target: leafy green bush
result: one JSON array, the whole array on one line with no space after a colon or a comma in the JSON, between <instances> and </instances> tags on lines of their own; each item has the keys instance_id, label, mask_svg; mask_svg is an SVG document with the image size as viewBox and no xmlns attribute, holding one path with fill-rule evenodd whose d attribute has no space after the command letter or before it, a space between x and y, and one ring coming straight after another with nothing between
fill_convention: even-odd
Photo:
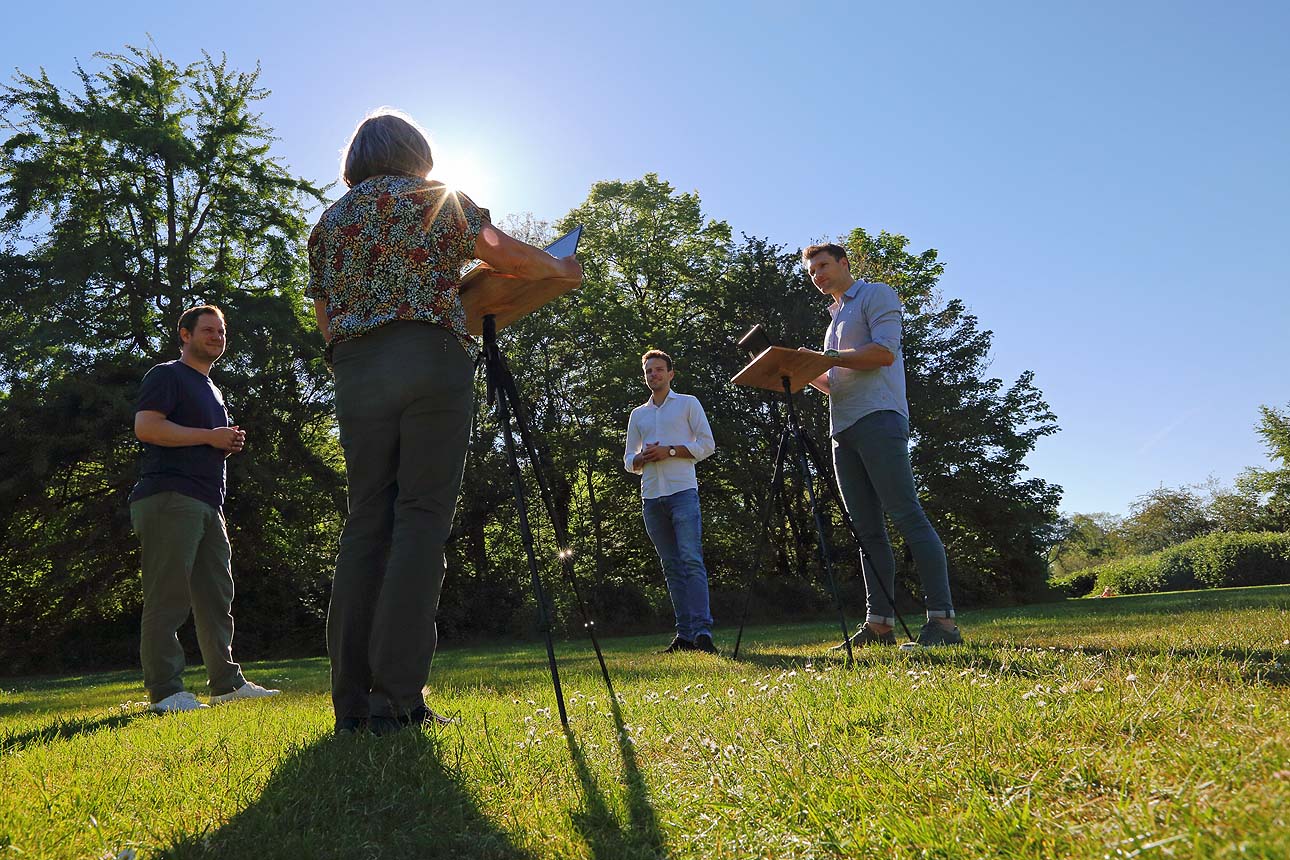
<instances>
[{"instance_id":1,"label":"leafy green bush","mask_svg":"<svg viewBox=\"0 0 1290 860\"><path fill-rule=\"evenodd\" d=\"M1072 572L1051 576L1048 581L1049 585L1070 597L1081 597L1089 594L1093 589L1097 579L1094 567L1087 567Z\"/></svg>"},{"instance_id":2,"label":"leafy green bush","mask_svg":"<svg viewBox=\"0 0 1290 860\"><path fill-rule=\"evenodd\" d=\"M1099 592L1108 587L1117 595L1208 588L1215 588L1290 583L1290 533L1262 532L1214 532L1154 553L1124 558L1077 572L1094 578L1093 590Z\"/></svg>"},{"instance_id":3,"label":"leafy green bush","mask_svg":"<svg viewBox=\"0 0 1290 860\"><path fill-rule=\"evenodd\" d=\"M1193 563L1194 574L1204 587L1224 587L1278 584L1290 582L1290 534L1266 532L1212 534L1199 541Z\"/></svg>"}]
</instances>

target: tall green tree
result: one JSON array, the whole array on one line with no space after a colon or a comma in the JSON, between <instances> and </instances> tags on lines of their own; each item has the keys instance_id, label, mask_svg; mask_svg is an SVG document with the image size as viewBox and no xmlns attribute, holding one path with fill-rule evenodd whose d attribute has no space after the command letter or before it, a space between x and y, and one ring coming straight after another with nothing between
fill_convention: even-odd
<instances>
[{"instance_id":1,"label":"tall green tree","mask_svg":"<svg viewBox=\"0 0 1290 860\"><path fill-rule=\"evenodd\" d=\"M1040 438L1057 431L1056 421L1028 372L1009 385L987 374L992 337L959 300L943 298L937 284L945 269L935 250L910 251L906 237L884 232L874 236L859 228L843 240L857 277L891 284L904 303L903 347L912 425L911 457L923 504L946 543L956 595L967 602L1017 598L1040 588L1046 576L1045 553L1055 538L1060 488L1027 474L1025 459ZM751 324L762 323L777 343L818 347L822 344L829 300L810 283L798 253L755 238L747 238L733 255L721 286L720 340L703 353L716 361L711 376L724 383L747 358L723 344L733 343ZM779 425L778 399L753 389L725 386L719 395L730 411L736 473L757 477L732 498L744 499L749 512L759 508ZM814 564L815 549L803 492L799 488L786 500L794 513L778 536L781 549L778 572L803 577L805 563ZM827 398L808 388L798 399L799 412L824 461L830 458ZM853 540L840 529L840 518L833 512L829 538L843 571L857 573ZM918 594L917 577L908 560L902 574L910 592ZM898 551L901 538L891 529Z\"/></svg>"},{"instance_id":2,"label":"tall green tree","mask_svg":"<svg viewBox=\"0 0 1290 860\"><path fill-rule=\"evenodd\" d=\"M1266 405L1260 407L1260 421L1256 430L1263 439L1271 459L1281 464L1271 469L1252 467L1246 470L1238 480L1238 488L1250 494L1256 494L1262 501L1262 514L1258 525L1265 530L1284 531L1290 530L1290 406L1280 409Z\"/></svg>"},{"instance_id":3,"label":"tall green tree","mask_svg":"<svg viewBox=\"0 0 1290 860\"><path fill-rule=\"evenodd\" d=\"M1050 573L1056 576L1064 576L1114 559L1130 553L1121 531L1123 524L1121 518L1103 513L1090 514L1075 514L1059 522L1058 529L1059 542L1050 547L1048 556Z\"/></svg>"},{"instance_id":4,"label":"tall green tree","mask_svg":"<svg viewBox=\"0 0 1290 860\"><path fill-rule=\"evenodd\" d=\"M152 364L178 357L175 323L184 308L203 301L221 305L229 316L229 351L212 374L249 439L246 454L229 460L230 495L226 510L234 545L239 650L247 655L314 637L325 600L325 579L343 492L335 443L329 431L330 395L318 337L304 312L302 246L308 208L323 200L323 190L291 175L271 154L272 133L254 107L268 93L257 85L258 72L237 72L212 55L182 66L152 51L130 48L120 54L100 54L96 71L76 66L77 87L64 90L45 75L19 74L0 94L0 116L8 136L0 146L0 336L0 431L7 441L0 456L0 662L11 668L33 668L54 655L91 662L128 662L135 648L137 546L129 527L126 499L133 484L138 446L132 435L133 400L140 378Z\"/></svg>"},{"instance_id":5,"label":"tall green tree","mask_svg":"<svg viewBox=\"0 0 1290 860\"><path fill-rule=\"evenodd\" d=\"M1188 487L1170 488L1162 486L1138 497L1131 506L1129 515L1121 524L1121 535L1130 554L1151 553L1215 530L1216 525L1200 495Z\"/></svg>"}]
</instances>

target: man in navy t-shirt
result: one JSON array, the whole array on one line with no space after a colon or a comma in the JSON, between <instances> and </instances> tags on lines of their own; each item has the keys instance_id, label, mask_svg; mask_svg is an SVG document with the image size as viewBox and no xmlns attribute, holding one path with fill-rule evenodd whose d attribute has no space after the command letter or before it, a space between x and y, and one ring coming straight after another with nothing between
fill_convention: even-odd
<instances>
[{"instance_id":1,"label":"man in navy t-shirt","mask_svg":"<svg viewBox=\"0 0 1290 860\"><path fill-rule=\"evenodd\" d=\"M136 407L134 432L144 446L139 480L129 498L132 526L141 543L144 602L141 630L141 661L152 710L163 714L207 708L183 687L184 653L176 634L191 610L207 674L211 704L277 694L245 679L230 650L233 636L231 551L222 510L225 493L225 458L244 449L245 434L228 415L221 392L209 379L210 368L224 352L226 332L223 312L211 304L188 309L179 320L178 332L182 345L180 359L154 366L144 377Z\"/></svg>"}]
</instances>

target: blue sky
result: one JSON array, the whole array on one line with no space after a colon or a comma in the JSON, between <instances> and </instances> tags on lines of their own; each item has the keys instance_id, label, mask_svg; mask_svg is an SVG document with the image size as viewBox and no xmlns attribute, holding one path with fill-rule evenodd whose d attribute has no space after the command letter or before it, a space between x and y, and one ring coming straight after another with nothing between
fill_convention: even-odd
<instances>
[{"instance_id":1,"label":"blue sky","mask_svg":"<svg viewBox=\"0 0 1290 860\"><path fill-rule=\"evenodd\" d=\"M0 69L47 70L55 80L70 82L74 59L93 69L93 52L152 41L180 63L221 51L237 69L261 64L265 119L282 137L275 151L295 173L323 183L335 176L339 149L363 113L385 103L411 112L433 135L437 160L496 216L523 211L554 220L581 201L594 181L653 173L702 196L705 211L742 232L794 247L858 227L906 234L915 250L936 247L948 266L942 290L963 300L995 334L993 372L1008 381L1030 368L1063 427L1028 459L1034 473L1065 487L1064 511L1124 513L1134 498L1158 486L1232 480L1245 466L1268 464L1255 428L1258 405L1290 405L1290 59L1290 3L1107 3L655 3L618 10L612 4L268 3L177 4L49 2L11 7L0 40Z\"/></svg>"}]
</instances>

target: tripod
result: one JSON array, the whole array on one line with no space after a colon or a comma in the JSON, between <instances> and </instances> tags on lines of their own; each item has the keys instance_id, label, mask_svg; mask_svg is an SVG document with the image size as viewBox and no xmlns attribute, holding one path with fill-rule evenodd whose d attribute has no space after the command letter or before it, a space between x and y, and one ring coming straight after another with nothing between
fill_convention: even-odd
<instances>
[{"instance_id":1,"label":"tripod","mask_svg":"<svg viewBox=\"0 0 1290 860\"><path fill-rule=\"evenodd\" d=\"M550 615L537 563L532 532L529 523L525 489L512 427L513 417L540 490L540 494L555 533L561 569L573 592L598 660L602 674L612 702L615 694L587 607L577 587L566 524L557 514L552 493L541 466L538 450L531 434L515 381L497 344L495 315L488 314L483 317L484 363L488 405L496 404L497 418L502 429L518 514L521 535L527 558L534 596L538 607L539 627L544 636L549 666L562 725L568 729L568 719L553 644Z\"/></svg>"},{"instance_id":2,"label":"tripod","mask_svg":"<svg viewBox=\"0 0 1290 860\"><path fill-rule=\"evenodd\" d=\"M781 486L791 433L795 442L798 471L806 488L815 526L822 563L830 590L835 602L842 628L843 642L849 664L854 658L850 636L840 597L832 571L831 554L824 535L822 515L819 509L808 464L808 459L813 462L816 473L826 477L826 487L839 510L845 525L859 543L859 534L844 505L833 473L825 467L820 453L814 442L802 429L793 398L790 378L784 375L781 379L784 392L788 424L780 434L773 474L759 532L758 541L752 564L752 580L759 571L759 563L768 537L776 499ZM737 659L751 600L751 584L745 599L732 659ZM876 580L892 607L907 637L913 641L912 635L881 580ZM864 553L861 547L861 571L863 579ZM788 515L786 501L784 514Z\"/></svg>"},{"instance_id":3,"label":"tripod","mask_svg":"<svg viewBox=\"0 0 1290 860\"><path fill-rule=\"evenodd\" d=\"M853 655L848 626L833 572L831 554L826 541L821 510L816 496L808 462L807 440L799 419L793 397L790 376L782 375L781 380L788 423L780 435L774 471L766 504L753 566L754 578L768 532L776 495L782 479L788 451L790 433L795 441L796 465L807 492L823 568L828 586L836 607L848 664L852 662ZM739 631L731 658L737 658L751 598L750 590L745 603Z\"/></svg>"}]
</instances>

